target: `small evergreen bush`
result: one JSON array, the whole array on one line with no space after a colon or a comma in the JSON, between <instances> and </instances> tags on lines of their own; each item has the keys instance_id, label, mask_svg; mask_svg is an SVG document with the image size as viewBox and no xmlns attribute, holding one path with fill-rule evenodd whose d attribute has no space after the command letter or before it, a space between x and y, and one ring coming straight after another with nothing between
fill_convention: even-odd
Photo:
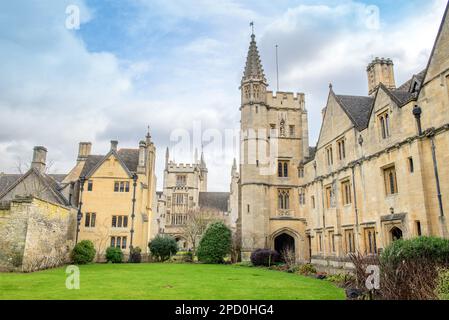
<instances>
[{"instance_id":1,"label":"small evergreen bush","mask_svg":"<svg viewBox=\"0 0 449 320\"><path fill-rule=\"evenodd\" d=\"M200 241L199 246L197 252L198 260L203 263L216 264L223 263L225 256L231 252L232 242L232 235L230 229L222 222L216 222L209 225Z\"/></svg>"},{"instance_id":2,"label":"small evergreen bush","mask_svg":"<svg viewBox=\"0 0 449 320\"><path fill-rule=\"evenodd\" d=\"M106 258L107 262L116 263L121 263L123 260L123 253L121 249L117 247L108 247L106 251Z\"/></svg>"},{"instance_id":3,"label":"small evergreen bush","mask_svg":"<svg viewBox=\"0 0 449 320\"><path fill-rule=\"evenodd\" d=\"M96 253L96 251L92 242L88 240L83 240L76 244L72 251L71 256L73 263L81 265L82 264L86 264L90 263L94 260Z\"/></svg>"},{"instance_id":4,"label":"small evergreen bush","mask_svg":"<svg viewBox=\"0 0 449 320\"><path fill-rule=\"evenodd\" d=\"M164 236L158 235L149 243L149 248L152 255L158 260L163 262L167 260L178 252L178 245L176 241L173 237L168 236Z\"/></svg>"},{"instance_id":5,"label":"small evergreen bush","mask_svg":"<svg viewBox=\"0 0 449 320\"><path fill-rule=\"evenodd\" d=\"M256 266L264 266L269 267L279 262L280 262L280 256L278 252L273 250L265 249L257 249L251 253L250 259L253 265Z\"/></svg>"},{"instance_id":6,"label":"small evergreen bush","mask_svg":"<svg viewBox=\"0 0 449 320\"><path fill-rule=\"evenodd\" d=\"M298 271L296 272L302 275L308 276L309 275L316 274L317 272L316 268L311 264L305 264L300 266Z\"/></svg>"}]
</instances>

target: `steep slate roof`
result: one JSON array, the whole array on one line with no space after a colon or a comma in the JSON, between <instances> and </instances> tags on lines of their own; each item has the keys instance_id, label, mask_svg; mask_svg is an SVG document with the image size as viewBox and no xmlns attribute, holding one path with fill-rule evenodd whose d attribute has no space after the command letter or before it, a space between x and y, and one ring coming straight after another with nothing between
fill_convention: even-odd
<instances>
[{"instance_id":1,"label":"steep slate roof","mask_svg":"<svg viewBox=\"0 0 449 320\"><path fill-rule=\"evenodd\" d=\"M15 180L11 183L0 189L0 198L12 190L23 181L27 177L32 174L35 174L38 178L48 189L55 197L59 202L61 204L66 205L70 204L63 194L60 191L62 188L58 181L57 181L51 176L45 173L41 173L37 170L31 167L25 174L21 175L2 175L1 180L5 179L3 177L10 182L14 179Z\"/></svg>"},{"instance_id":2,"label":"steep slate roof","mask_svg":"<svg viewBox=\"0 0 449 320\"><path fill-rule=\"evenodd\" d=\"M117 153L126 166L130 172L136 172L137 170L139 154L139 150L137 149L120 149Z\"/></svg>"},{"instance_id":3,"label":"steep slate roof","mask_svg":"<svg viewBox=\"0 0 449 320\"><path fill-rule=\"evenodd\" d=\"M6 189L17 181L22 175L20 174L0 174L0 194L2 194Z\"/></svg>"},{"instance_id":4,"label":"steep slate roof","mask_svg":"<svg viewBox=\"0 0 449 320\"><path fill-rule=\"evenodd\" d=\"M130 172L136 172L137 170L139 153L139 149L121 149L116 152L118 157L123 163ZM100 162L104 160L107 155L90 155L87 159L80 176L87 176L96 166L100 164Z\"/></svg>"},{"instance_id":5,"label":"steep slate roof","mask_svg":"<svg viewBox=\"0 0 449 320\"><path fill-rule=\"evenodd\" d=\"M102 155L89 155L85 163L80 175L82 177L87 175L99 162L103 160L104 156Z\"/></svg>"},{"instance_id":6,"label":"steep slate roof","mask_svg":"<svg viewBox=\"0 0 449 320\"><path fill-rule=\"evenodd\" d=\"M357 130L361 131L367 128L369 122L370 116L374 101L374 98L370 97L341 95L336 95L337 100L350 119L353 123Z\"/></svg>"},{"instance_id":7,"label":"steep slate roof","mask_svg":"<svg viewBox=\"0 0 449 320\"><path fill-rule=\"evenodd\" d=\"M222 212L227 212L228 210L228 201L230 196L230 192L200 192L199 195L199 206L205 208L209 208L216 209Z\"/></svg>"},{"instance_id":8,"label":"steep slate roof","mask_svg":"<svg viewBox=\"0 0 449 320\"><path fill-rule=\"evenodd\" d=\"M59 183L60 183L64 180L67 175L65 174L48 174L48 175Z\"/></svg>"},{"instance_id":9,"label":"steep slate roof","mask_svg":"<svg viewBox=\"0 0 449 320\"><path fill-rule=\"evenodd\" d=\"M241 82L251 80L257 80L262 81L266 83L267 82L262 65L254 34L252 34L251 37L250 47L249 48L243 78Z\"/></svg>"},{"instance_id":10,"label":"steep slate roof","mask_svg":"<svg viewBox=\"0 0 449 320\"><path fill-rule=\"evenodd\" d=\"M421 84L423 81L426 73L426 69L415 75L410 79L396 89L399 91L409 91L411 90L411 86L413 79L413 78L417 77L416 78Z\"/></svg>"}]
</instances>

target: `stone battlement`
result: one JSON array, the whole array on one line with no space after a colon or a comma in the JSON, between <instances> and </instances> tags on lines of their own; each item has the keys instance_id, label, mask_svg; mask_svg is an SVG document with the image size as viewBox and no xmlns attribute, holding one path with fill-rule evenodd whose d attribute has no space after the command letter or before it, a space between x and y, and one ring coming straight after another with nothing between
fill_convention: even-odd
<instances>
[{"instance_id":1,"label":"stone battlement","mask_svg":"<svg viewBox=\"0 0 449 320\"><path fill-rule=\"evenodd\" d=\"M188 172L192 172L200 165L196 164L189 164L179 163L170 162L168 165L168 170L171 171L177 171Z\"/></svg>"},{"instance_id":2,"label":"stone battlement","mask_svg":"<svg viewBox=\"0 0 449 320\"><path fill-rule=\"evenodd\" d=\"M305 97L304 93L285 92L279 91L280 92L267 91L267 103L271 106L277 108L293 108L298 109L305 110Z\"/></svg>"}]
</instances>

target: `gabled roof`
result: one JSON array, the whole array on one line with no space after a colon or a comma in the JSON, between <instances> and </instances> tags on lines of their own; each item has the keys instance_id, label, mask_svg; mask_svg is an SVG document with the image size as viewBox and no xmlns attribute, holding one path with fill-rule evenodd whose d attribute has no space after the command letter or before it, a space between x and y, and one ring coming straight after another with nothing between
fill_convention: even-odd
<instances>
[{"instance_id":1,"label":"gabled roof","mask_svg":"<svg viewBox=\"0 0 449 320\"><path fill-rule=\"evenodd\" d=\"M22 175L20 174L0 174L0 194L2 194L5 189L6 189L17 181Z\"/></svg>"},{"instance_id":2,"label":"gabled roof","mask_svg":"<svg viewBox=\"0 0 449 320\"><path fill-rule=\"evenodd\" d=\"M230 193L228 192L200 192L199 195L199 206L203 208L207 208L216 209L220 211L221 212L227 212L228 210L228 200L229 202Z\"/></svg>"},{"instance_id":3,"label":"gabled roof","mask_svg":"<svg viewBox=\"0 0 449 320\"><path fill-rule=\"evenodd\" d=\"M136 172L137 170L139 154L139 150L137 149L120 149L117 153L130 172Z\"/></svg>"},{"instance_id":4,"label":"gabled roof","mask_svg":"<svg viewBox=\"0 0 449 320\"><path fill-rule=\"evenodd\" d=\"M88 177L92 175L101 164L113 154L118 160L130 176L137 171L139 153L139 149L121 149L116 152L112 150L106 155L92 155L88 156L80 176Z\"/></svg>"},{"instance_id":5,"label":"gabled roof","mask_svg":"<svg viewBox=\"0 0 449 320\"><path fill-rule=\"evenodd\" d=\"M374 98L370 97L361 96L341 95L335 95L336 99L345 112L348 116L358 131L362 131L368 127L371 111L373 107L374 103Z\"/></svg>"},{"instance_id":6,"label":"gabled roof","mask_svg":"<svg viewBox=\"0 0 449 320\"><path fill-rule=\"evenodd\" d=\"M87 159L81 172L80 176L83 177L87 176L93 168L94 168L103 160L104 156L102 155L89 155L87 158Z\"/></svg>"},{"instance_id":7,"label":"gabled roof","mask_svg":"<svg viewBox=\"0 0 449 320\"><path fill-rule=\"evenodd\" d=\"M70 205L69 201L65 197L60 191L61 190L61 186L58 181L57 181L50 175L40 172L34 168L30 168L26 173L22 175L18 175L19 177L12 183L2 190L0 190L0 199L3 197L17 186L29 176L33 173L47 189L47 190L51 192L58 202L63 205ZM7 175L10 176L16 176L14 175Z\"/></svg>"},{"instance_id":8,"label":"gabled roof","mask_svg":"<svg viewBox=\"0 0 449 320\"><path fill-rule=\"evenodd\" d=\"M51 177L59 183L60 183L64 180L67 175L68 174L47 174Z\"/></svg>"},{"instance_id":9,"label":"gabled roof","mask_svg":"<svg viewBox=\"0 0 449 320\"><path fill-rule=\"evenodd\" d=\"M402 91L411 92L412 88L412 84L413 80L417 80L418 82L422 83L424 79L426 71L426 69L422 70L422 71L415 75L410 79L403 84L397 88L397 91Z\"/></svg>"}]
</instances>

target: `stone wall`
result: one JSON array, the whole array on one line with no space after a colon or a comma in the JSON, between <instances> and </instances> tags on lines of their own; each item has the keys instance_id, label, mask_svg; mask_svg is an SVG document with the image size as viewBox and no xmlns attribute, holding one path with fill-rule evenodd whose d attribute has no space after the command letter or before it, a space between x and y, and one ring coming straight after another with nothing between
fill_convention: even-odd
<instances>
[{"instance_id":1,"label":"stone wall","mask_svg":"<svg viewBox=\"0 0 449 320\"><path fill-rule=\"evenodd\" d=\"M35 198L31 197L23 197L1 204L0 209L0 271L16 271L29 272L58 266L68 262L69 258L69 254L73 246L76 227L76 214L75 210Z\"/></svg>"}]
</instances>

